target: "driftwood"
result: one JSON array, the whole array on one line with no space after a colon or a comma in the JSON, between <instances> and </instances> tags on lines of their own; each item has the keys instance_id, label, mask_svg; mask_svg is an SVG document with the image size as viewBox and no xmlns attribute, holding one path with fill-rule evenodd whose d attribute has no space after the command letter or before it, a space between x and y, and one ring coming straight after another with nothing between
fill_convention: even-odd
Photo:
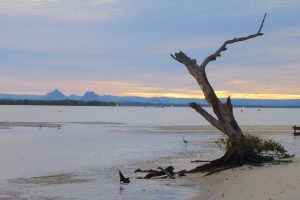
<instances>
[{"instance_id":1,"label":"driftwood","mask_svg":"<svg viewBox=\"0 0 300 200\"><path fill-rule=\"evenodd\" d=\"M181 170L177 172L175 172L176 175L177 173L179 177L186 176L185 173L188 172L184 169L185 170Z\"/></svg>"},{"instance_id":2,"label":"driftwood","mask_svg":"<svg viewBox=\"0 0 300 200\"><path fill-rule=\"evenodd\" d=\"M174 172L174 168L173 166L169 166L165 169L161 167L156 168L159 170L156 170L151 169L143 170L139 169L135 170L135 173L149 173L142 179L150 179L156 177L162 178L166 178L175 179L175 175L176 173L179 177L184 176L185 176L186 170L181 170L177 172ZM140 176L139 178L141 178Z\"/></svg>"},{"instance_id":3,"label":"driftwood","mask_svg":"<svg viewBox=\"0 0 300 200\"><path fill-rule=\"evenodd\" d=\"M157 168L161 170L160 171L156 171L148 173L144 178L145 179L151 179L151 178L160 176L167 175L168 177L168 173L170 176L174 176L174 167L170 166L168 167L163 170L160 169L162 169L161 167ZM167 174L166 173L167 171Z\"/></svg>"},{"instance_id":4,"label":"driftwood","mask_svg":"<svg viewBox=\"0 0 300 200\"><path fill-rule=\"evenodd\" d=\"M158 172L158 170L152 170L154 169L146 170L137 169L133 172L138 173L147 173Z\"/></svg>"},{"instance_id":5,"label":"driftwood","mask_svg":"<svg viewBox=\"0 0 300 200\"><path fill-rule=\"evenodd\" d=\"M168 169L163 169L162 167L158 167L159 171L160 170L165 174L171 179L175 179L175 173L173 172L174 168L172 166L173 170L172 169L168 171L166 170Z\"/></svg>"}]
</instances>

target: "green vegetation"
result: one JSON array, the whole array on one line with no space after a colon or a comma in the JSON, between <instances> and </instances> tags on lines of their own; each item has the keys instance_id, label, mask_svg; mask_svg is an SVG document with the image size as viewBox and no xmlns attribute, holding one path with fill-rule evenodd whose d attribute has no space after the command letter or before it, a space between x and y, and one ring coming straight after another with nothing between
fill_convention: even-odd
<instances>
[{"instance_id":1,"label":"green vegetation","mask_svg":"<svg viewBox=\"0 0 300 200\"><path fill-rule=\"evenodd\" d=\"M64 100L31 100L25 99L19 100L1 99L0 100L0 105L50 105L57 106L55 105L72 106L116 106L116 103L114 102L92 101L88 101L72 100L68 99Z\"/></svg>"},{"instance_id":2,"label":"green vegetation","mask_svg":"<svg viewBox=\"0 0 300 200\"><path fill-rule=\"evenodd\" d=\"M283 145L277 142L272 139L264 139L254 135L246 134L243 139L237 140L228 139L226 140L221 140L223 144L225 147L226 151L237 151L237 150L242 154L247 152L249 153L253 153L262 156L276 158L288 158L293 157L292 155L288 154L288 152L284 147Z\"/></svg>"}]
</instances>

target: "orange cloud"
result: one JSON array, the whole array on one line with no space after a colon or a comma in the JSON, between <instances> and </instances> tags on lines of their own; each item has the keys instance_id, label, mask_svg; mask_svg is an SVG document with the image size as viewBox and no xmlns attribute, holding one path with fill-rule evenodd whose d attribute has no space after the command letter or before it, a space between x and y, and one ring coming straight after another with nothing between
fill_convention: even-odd
<instances>
[{"instance_id":1,"label":"orange cloud","mask_svg":"<svg viewBox=\"0 0 300 200\"><path fill-rule=\"evenodd\" d=\"M231 84L239 84L237 85L242 84L247 84L250 82L246 80L233 80L228 82Z\"/></svg>"},{"instance_id":2,"label":"orange cloud","mask_svg":"<svg viewBox=\"0 0 300 200\"><path fill-rule=\"evenodd\" d=\"M242 93L237 92L221 91L216 91L217 96L223 98L228 98L226 97L231 96L231 98L239 98L256 99L300 99L300 94L287 94L269 93L246 93L248 92Z\"/></svg>"}]
</instances>

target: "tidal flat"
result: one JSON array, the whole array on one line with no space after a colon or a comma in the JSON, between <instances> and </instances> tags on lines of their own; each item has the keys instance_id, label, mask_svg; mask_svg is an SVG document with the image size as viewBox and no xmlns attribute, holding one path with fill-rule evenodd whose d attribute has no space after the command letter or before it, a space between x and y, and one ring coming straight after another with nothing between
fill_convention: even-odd
<instances>
[{"instance_id":1,"label":"tidal flat","mask_svg":"<svg viewBox=\"0 0 300 200\"><path fill-rule=\"evenodd\" d=\"M201 118L188 108L99 108L91 110L87 108L43 107L24 107L2 106L3 114L1 118L1 123L10 129L0 129L0 160L2 164L0 168L0 199L118 199L144 199L148 200L174 199L191 199L200 192L205 193L207 180L201 175L184 177L175 179L151 180L135 179L146 174L134 173L134 169L155 169L160 166L165 167L172 165L176 171L183 169L190 169L198 165L189 161L199 159L213 159L222 155L223 151L216 141L223 137L221 133L207 125ZM300 110L284 109L268 109L258 112L252 108L241 113L236 109L237 114L242 116L242 127L247 133L256 134L276 140L284 144L291 153L299 157L300 153L300 138L293 136L291 127L295 122L293 116L300 114ZM118 169L131 179L130 185L119 185ZM182 137L188 140L187 144L183 143ZM270 124L270 117L277 123ZM235 173L235 171L229 171L228 173ZM115 113L119 114L114 118ZM219 177L220 173L214 176Z\"/></svg>"}]
</instances>

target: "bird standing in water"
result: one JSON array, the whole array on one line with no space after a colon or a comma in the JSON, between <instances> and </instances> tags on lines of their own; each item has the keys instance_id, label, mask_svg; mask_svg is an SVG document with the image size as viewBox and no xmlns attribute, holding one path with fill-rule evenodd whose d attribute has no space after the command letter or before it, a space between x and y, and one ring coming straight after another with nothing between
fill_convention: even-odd
<instances>
[{"instance_id":1,"label":"bird standing in water","mask_svg":"<svg viewBox=\"0 0 300 200\"><path fill-rule=\"evenodd\" d=\"M188 142L188 141L184 139L184 136L183 138L183 142L187 144Z\"/></svg>"}]
</instances>

